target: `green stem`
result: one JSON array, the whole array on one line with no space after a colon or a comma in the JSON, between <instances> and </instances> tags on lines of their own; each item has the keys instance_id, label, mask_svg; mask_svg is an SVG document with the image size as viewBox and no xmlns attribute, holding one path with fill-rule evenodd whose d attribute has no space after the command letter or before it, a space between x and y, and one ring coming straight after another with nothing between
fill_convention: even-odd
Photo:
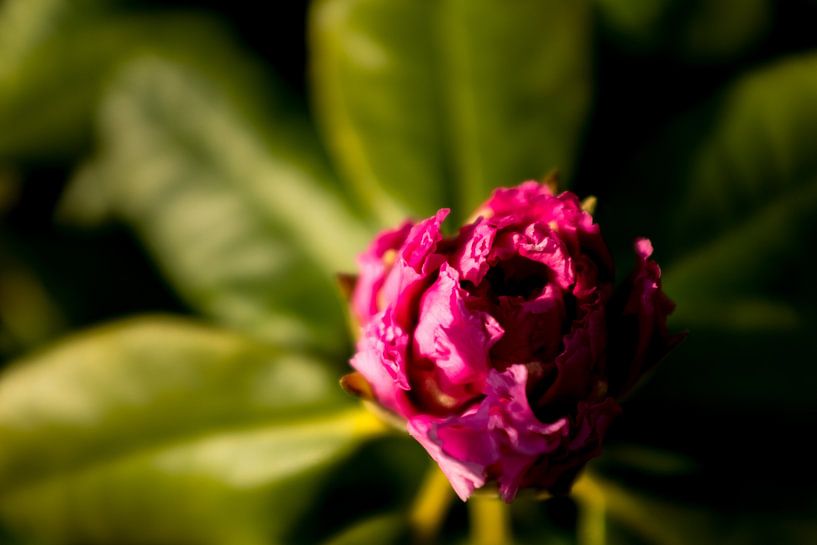
<instances>
[{"instance_id":1,"label":"green stem","mask_svg":"<svg viewBox=\"0 0 817 545\"><path fill-rule=\"evenodd\" d=\"M510 520L510 510L509 505L505 503L494 493L478 492L471 496L468 503L471 533L470 545L512 545L512 536Z\"/></svg>"},{"instance_id":2,"label":"green stem","mask_svg":"<svg viewBox=\"0 0 817 545\"><path fill-rule=\"evenodd\" d=\"M409 520L416 545L436 543L436 538L454 495L453 491L446 477L440 470L436 463L431 463L409 514Z\"/></svg>"},{"instance_id":3,"label":"green stem","mask_svg":"<svg viewBox=\"0 0 817 545\"><path fill-rule=\"evenodd\" d=\"M606 541L606 520L607 512L605 495L603 491L586 470L573 486L573 494L579 503L578 532L577 541L579 545L603 545Z\"/></svg>"}]
</instances>

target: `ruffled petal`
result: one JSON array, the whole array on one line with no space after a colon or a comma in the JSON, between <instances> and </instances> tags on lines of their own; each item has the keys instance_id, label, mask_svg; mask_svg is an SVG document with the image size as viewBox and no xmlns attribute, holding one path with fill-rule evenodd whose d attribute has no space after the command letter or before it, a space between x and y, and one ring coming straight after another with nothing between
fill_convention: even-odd
<instances>
[{"instance_id":1,"label":"ruffled petal","mask_svg":"<svg viewBox=\"0 0 817 545\"><path fill-rule=\"evenodd\" d=\"M458 416L438 419L417 417L411 421L409 429L438 463L461 498L465 499L489 479L496 480L503 499L511 501L522 484L525 473L543 454L557 450L568 436L568 422L566 418L546 425L538 420L528 404L526 395L527 371L525 365L514 365L501 372L492 369L487 380L485 398L475 407Z\"/></svg>"},{"instance_id":2,"label":"ruffled petal","mask_svg":"<svg viewBox=\"0 0 817 545\"><path fill-rule=\"evenodd\" d=\"M370 319L382 309L378 308L378 295L383 285L386 275L390 271L396 256L396 252L404 243L413 225L411 222L406 222L397 229L383 231L375 238L366 251L358 256L359 274L352 295L351 305L355 317L361 325L365 325Z\"/></svg>"},{"instance_id":3,"label":"ruffled petal","mask_svg":"<svg viewBox=\"0 0 817 545\"><path fill-rule=\"evenodd\" d=\"M438 369L448 382L455 385L470 383L482 384L489 369L488 356L490 348L502 336L503 331L495 319L485 312L469 310L465 301L466 293L459 285L458 273L450 266L444 264L435 283L424 293L420 305L419 320L414 331L414 352L435 363Z\"/></svg>"},{"instance_id":4,"label":"ruffled petal","mask_svg":"<svg viewBox=\"0 0 817 545\"><path fill-rule=\"evenodd\" d=\"M542 293L533 300L525 300L520 297L499 297L497 306L492 310L495 316L506 332L492 349L491 355L494 360L503 364L524 363L536 360L547 361L554 357L561 344L561 333L565 316L564 302L561 291L552 285L548 285Z\"/></svg>"},{"instance_id":5,"label":"ruffled petal","mask_svg":"<svg viewBox=\"0 0 817 545\"><path fill-rule=\"evenodd\" d=\"M374 317L366 327L358 343L357 352L350 362L353 368L360 372L372 387L378 400L386 407L404 414L401 391L410 389L407 372L407 348L410 336L395 322L392 309L388 308Z\"/></svg>"},{"instance_id":6,"label":"ruffled petal","mask_svg":"<svg viewBox=\"0 0 817 545\"><path fill-rule=\"evenodd\" d=\"M394 304L396 319L400 324L408 324L411 320L415 303L446 258L443 254L436 252L438 243L442 240L441 225L449 213L449 209L441 209L435 215L420 222L412 227L398 253L396 261L385 280L379 295L381 309L387 304Z\"/></svg>"},{"instance_id":7,"label":"ruffled petal","mask_svg":"<svg viewBox=\"0 0 817 545\"><path fill-rule=\"evenodd\" d=\"M482 281L490 265L488 261L497 231L497 226L480 218L474 223L463 228L459 237L459 248L452 261L454 266L459 272L462 279L477 285Z\"/></svg>"},{"instance_id":8,"label":"ruffled petal","mask_svg":"<svg viewBox=\"0 0 817 545\"><path fill-rule=\"evenodd\" d=\"M426 450L432 458L438 465L449 481L456 494L464 501L468 499L475 489L481 488L486 481L484 464L468 462L463 458L450 455L444 451L443 442L438 435L438 423L436 419L425 415L413 417L408 422L407 429L410 435L416 439ZM487 452L483 445L478 445L475 451L481 453Z\"/></svg>"},{"instance_id":9,"label":"ruffled petal","mask_svg":"<svg viewBox=\"0 0 817 545\"><path fill-rule=\"evenodd\" d=\"M669 335L667 328L667 318L674 309L674 304L661 290L661 270L657 263L650 258L654 249L649 239L641 238L636 241L635 248L637 259L636 268L630 278L619 291L610 306L609 317L612 328L608 353L611 392L618 396L623 396L633 387L640 377L655 365L674 347L684 339L685 335Z\"/></svg>"}]
</instances>

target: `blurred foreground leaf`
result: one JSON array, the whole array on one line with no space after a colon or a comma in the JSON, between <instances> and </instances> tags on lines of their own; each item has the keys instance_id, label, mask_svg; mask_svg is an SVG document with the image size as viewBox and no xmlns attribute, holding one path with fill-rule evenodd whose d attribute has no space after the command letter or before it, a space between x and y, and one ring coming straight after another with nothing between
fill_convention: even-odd
<instances>
[{"instance_id":1,"label":"blurred foreground leaf","mask_svg":"<svg viewBox=\"0 0 817 545\"><path fill-rule=\"evenodd\" d=\"M492 188L542 176L557 167L569 177L590 96L590 7L583 1L524 0L510 4L493 0L448 0L441 2L406 0L322 0L315 3L311 15L313 91L326 134L339 164L360 199L390 224L406 212L427 216L440 206L454 206L466 212L486 198Z\"/></svg>"},{"instance_id":2,"label":"blurred foreground leaf","mask_svg":"<svg viewBox=\"0 0 817 545\"><path fill-rule=\"evenodd\" d=\"M82 172L67 196L65 214L91 220L110 213L131 223L179 293L195 307L229 326L284 344L316 347L337 353L346 342L342 305L333 283L335 271L352 270L354 255L364 247L367 234L345 205L318 153L309 155L309 142L283 122L278 132L267 137L243 117L228 96L194 72L158 59L145 59L126 70L103 103L100 122L101 146L98 159Z\"/></svg>"},{"instance_id":3,"label":"blurred foreground leaf","mask_svg":"<svg viewBox=\"0 0 817 545\"><path fill-rule=\"evenodd\" d=\"M169 318L142 318L90 331L7 369L0 380L0 523L37 543L131 543L248 544L278 542L307 505L317 481L333 463L347 454L363 439L382 429L370 414L349 404L321 364L308 358L271 349L231 334Z\"/></svg>"}]
</instances>

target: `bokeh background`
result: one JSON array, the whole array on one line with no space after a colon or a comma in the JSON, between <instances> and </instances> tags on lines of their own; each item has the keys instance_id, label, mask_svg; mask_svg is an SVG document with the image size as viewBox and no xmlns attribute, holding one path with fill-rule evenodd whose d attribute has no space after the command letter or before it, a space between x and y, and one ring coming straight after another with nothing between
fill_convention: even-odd
<instances>
[{"instance_id":1,"label":"bokeh background","mask_svg":"<svg viewBox=\"0 0 817 545\"><path fill-rule=\"evenodd\" d=\"M688 339L627 402L605 454L591 466L593 489L574 498L514 503L511 520L519 543L640 544L817 544L817 474L813 436L817 428L817 295L814 252L817 236L817 2L810 0L326 0L311 2L69 0L0 0L0 544L133 544L396 543L406 542L427 457L416 444L398 435L381 436L336 385L353 346L334 272L354 270L354 257L374 232L408 215L423 217L446 205L462 220L494 188L560 170L563 187L598 198L597 216L623 276L629 271L633 237L649 235L665 273L665 289L678 304L672 327L690 331ZM443 522L438 543L467 541L467 509L455 501Z\"/></svg>"}]
</instances>

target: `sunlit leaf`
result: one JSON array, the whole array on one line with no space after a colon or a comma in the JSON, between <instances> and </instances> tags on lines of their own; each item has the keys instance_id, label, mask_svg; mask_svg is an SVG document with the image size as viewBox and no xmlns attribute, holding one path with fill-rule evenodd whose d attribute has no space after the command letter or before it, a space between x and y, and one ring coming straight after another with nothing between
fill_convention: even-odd
<instances>
[{"instance_id":1,"label":"sunlit leaf","mask_svg":"<svg viewBox=\"0 0 817 545\"><path fill-rule=\"evenodd\" d=\"M309 502L316 480L363 439L383 429L367 412L349 405L321 364L307 357L270 349L232 334L170 318L144 318L93 330L10 367L0 378L0 524L40 543L228 543L247 544L277 542Z\"/></svg>"},{"instance_id":2,"label":"sunlit leaf","mask_svg":"<svg viewBox=\"0 0 817 545\"><path fill-rule=\"evenodd\" d=\"M455 205L467 211L483 200L494 187L540 177L555 168L570 176L590 95L590 7L583 1L526 0L510 3L493 0L448 0L440 2L405 0L324 0L314 3L311 18L313 92L333 154L358 196L385 221L392 222L405 211L426 216L439 206Z\"/></svg>"},{"instance_id":3,"label":"sunlit leaf","mask_svg":"<svg viewBox=\"0 0 817 545\"><path fill-rule=\"evenodd\" d=\"M342 306L334 284L334 272L353 269L354 254L365 246L366 233L343 203L319 154L312 153L303 135L284 122L269 139L248 121L225 94L195 73L153 58L137 63L121 78L104 103L101 116L101 148L98 160L80 174L65 205L68 215L89 217L110 212L132 224L176 289L195 307L225 324L277 342L336 350L347 341Z\"/></svg>"},{"instance_id":4,"label":"sunlit leaf","mask_svg":"<svg viewBox=\"0 0 817 545\"><path fill-rule=\"evenodd\" d=\"M28 55L53 32L55 27L59 27L76 18L93 12L92 8L102 0L5 0L0 6L0 80L4 80L28 60Z\"/></svg>"}]
</instances>

